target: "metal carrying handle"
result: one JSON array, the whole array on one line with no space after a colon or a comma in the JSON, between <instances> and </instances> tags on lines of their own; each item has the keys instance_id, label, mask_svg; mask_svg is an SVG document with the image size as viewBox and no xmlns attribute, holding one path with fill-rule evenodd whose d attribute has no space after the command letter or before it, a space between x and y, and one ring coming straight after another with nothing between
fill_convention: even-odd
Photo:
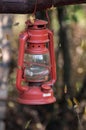
<instances>
[{"instance_id":1,"label":"metal carrying handle","mask_svg":"<svg viewBox=\"0 0 86 130\"><path fill-rule=\"evenodd\" d=\"M54 47L53 43L54 45L53 38L53 32L49 30L48 31L50 41L49 46L51 60L51 76L52 74L51 84L54 84L56 80L56 63L55 60L56 62L55 58Z\"/></svg>"},{"instance_id":2,"label":"metal carrying handle","mask_svg":"<svg viewBox=\"0 0 86 130\"><path fill-rule=\"evenodd\" d=\"M24 54L25 48L25 44L27 40L29 37L27 32L24 32L20 35L19 40L19 49L18 62L18 67L17 72L16 85L17 89L21 92L27 91L28 89L28 87L26 86L22 86L21 83L23 81L22 78L23 73L22 69L23 65Z\"/></svg>"}]
</instances>

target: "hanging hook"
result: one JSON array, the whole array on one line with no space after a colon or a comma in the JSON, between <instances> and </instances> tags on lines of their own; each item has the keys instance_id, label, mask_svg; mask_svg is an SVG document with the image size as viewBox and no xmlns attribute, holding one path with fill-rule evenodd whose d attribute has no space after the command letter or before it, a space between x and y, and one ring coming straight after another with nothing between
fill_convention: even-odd
<instances>
[{"instance_id":1,"label":"hanging hook","mask_svg":"<svg viewBox=\"0 0 86 130\"><path fill-rule=\"evenodd\" d=\"M48 14L48 10L46 8L46 17L48 21L48 27L50 24L50 19Z\"/></svg>"},{"instance_id":2,"label":"hanging hook","mask_svg":"<svg viewBox=\"0 0 86 130\"><path fill-rule=\"evenodd\" d=\"M32 24L34 24L36 18L35 17L36 12L37 8L37 6L38 0L36 0L34 9L33 13L29 16L29 22Z\"/></svg>"},{"instance_id":3,"label":"hanging hook","mask_svg":"<svg viewBox=\"0 0 86 130\"><path fill-rule=\"evenodd\" d=\"M36 0L34 9L33 14L34 16L36 13L38 0Z\"/></svg>"}]
</instances>

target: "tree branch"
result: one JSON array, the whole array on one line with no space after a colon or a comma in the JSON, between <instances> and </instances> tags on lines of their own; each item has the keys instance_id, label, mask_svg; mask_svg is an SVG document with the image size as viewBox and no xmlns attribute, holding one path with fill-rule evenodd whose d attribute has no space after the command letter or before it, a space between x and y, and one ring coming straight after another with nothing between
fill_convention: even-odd
<instances>
[{"instance_id":1,"label":"tree branch","mask_svg":"<svg viewBox=\"0 0 86 130\"><path fill-rule=\"evenodd\" d=\"M0 0L0 13L8 13L21 14L25 14L32 13L34 10L36 2L36 0ZM86 3L86 0L38 0L37 3L37 11L39 11L52 7L53 4L55 7L58 6L56 7L66 5L77 4Z\"/></svg>"}]
</instances>

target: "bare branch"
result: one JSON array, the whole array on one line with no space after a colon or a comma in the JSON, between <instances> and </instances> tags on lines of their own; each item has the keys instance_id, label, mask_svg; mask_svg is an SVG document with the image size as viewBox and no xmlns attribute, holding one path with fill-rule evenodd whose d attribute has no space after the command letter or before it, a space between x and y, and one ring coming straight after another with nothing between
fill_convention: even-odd
<instances>
[{"instance_id":1,"label":"bare branch","mask_svg":"<svg viewBox=\"0 0 86 130\"><path fill-rule=\"evenodd\" d=\"M36 0L0 0L0 13L8 13L21 14L25 14L32 13L34 10L36 2ZM86 3L86 0L38 0L37 3L37 11L40 11L45 9L48 8L52 7L52 5L57 6L57 7L60 6L66 5L77 4Z\"/></svg>"}]
</instances>

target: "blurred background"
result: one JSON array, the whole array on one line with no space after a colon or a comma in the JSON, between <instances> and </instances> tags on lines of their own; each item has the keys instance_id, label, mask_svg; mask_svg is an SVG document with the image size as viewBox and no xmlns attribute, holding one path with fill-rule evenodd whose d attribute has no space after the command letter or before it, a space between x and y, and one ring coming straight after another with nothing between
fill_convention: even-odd
<instances>
[{"instance_id":1,"label":"blurred background","mask_svg":"<svg viewBox=\"0 0 86 130\"><path fill-rule=\"evenodd\" d=\"M86 130L86 4L76 5L67 6L56 8L52 8L48 11L50 22L50 29L53 30L54 34L55 51L57 68L57 79L56 83L53 87L55 95L57 99L56 103L48 105L37 106L21 105L17 103L16 99L18 95L17 94L16 85L15 87L16 79L17 62L18 54L18 45L19 47L18 41L20 32L25 29L25 22L29 17L29 15L0 14L0 130ZM47 20L46 16L45 11L35 13L37 19L43 19Z\"/></svg>"}]
</instances>

